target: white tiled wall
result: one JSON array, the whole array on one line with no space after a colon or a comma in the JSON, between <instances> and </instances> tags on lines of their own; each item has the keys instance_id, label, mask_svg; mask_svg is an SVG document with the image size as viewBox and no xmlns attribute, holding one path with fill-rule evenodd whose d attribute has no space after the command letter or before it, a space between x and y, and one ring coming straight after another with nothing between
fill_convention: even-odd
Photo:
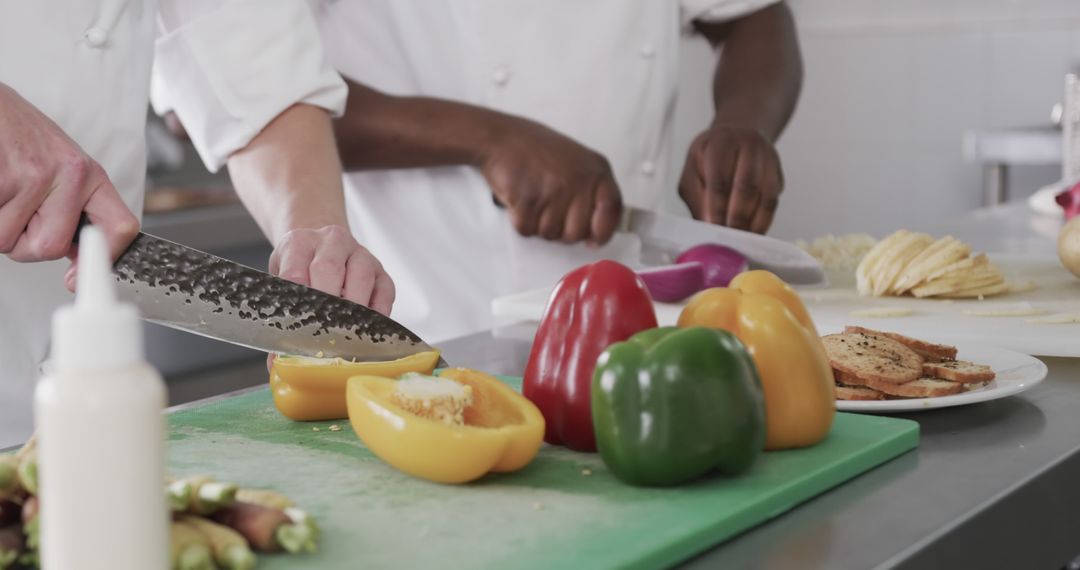
<instances>
[{"instance_id":1,"label":"white tiled wall","mask_svg":"<svg viewBox=\"0 0 1080 570\"><path fill-rule=\"evenodd\" d=\"M830 232L867 231L876 234L946 218L981 205L981 172L977 166L964 161L961 144L963 132L980 128L1048 125L1051 106L1060 99L1064 74L1080 65L1080 0L791 0L797 15L806 68L803 96L795 117L780 144L787 184L773 233L784 238L811 237ZM677 134L680 150L709 117L708 73L713 55L701 41L686 42ZM1051 166L1016 169L1011 179L1014 195L1024 195L1058 178L1059 171ZM669 208L682 209L675 197Z\"/></svg>"}]
</instances>

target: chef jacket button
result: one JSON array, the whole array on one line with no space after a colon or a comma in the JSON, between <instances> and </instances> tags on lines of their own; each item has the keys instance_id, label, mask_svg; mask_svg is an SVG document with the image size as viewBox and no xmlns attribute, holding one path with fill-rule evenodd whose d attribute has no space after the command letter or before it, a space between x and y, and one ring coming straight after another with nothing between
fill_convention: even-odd
<instances>
[{"instance_id":1,"label":"chef jacket button","mask_svg":"<svg viewBox=\"0 0 1080 570\"><path fill-rule=\"evenodd\" d=\"M655 48L653 44L649 42L645 42L641 47L639 51L640 56L645 59L651 59L655 54Z\"/></svg>"},{"instance_id":2,"label":"chef jacket button","mask_svg":"<svg viewBox=\"0 0 1080 570\"><path fill-rule=\"evenodd\" d=\"M641 163L640 168L643 175L648 176L652 176L655 172L655 164L651 161L645 161Z\"/></svg>"},{"instance_id":3,"label":"chef jacket button","mask_svg":"<svg viewBox=\"0 0 1080 570\"><path fill-rule=\"evenodd\" d=\"M108 38L107 33L102 29L98 27L92 27L86 30L85 35L86 40L89 46L96 48L104 46Z\"/></svg>"},{"instance_id":4,"label":"chef jacket button","mask_svg":"<svg viewBox=\"0 0 1080 570\"><path fill-rule=\"evenodd\" d=\"M503 68L497 68L492 74L491 78L493 83L500 86L507 84L510 78L510 73L507 69Z\"/></svg>"}]
</instances>

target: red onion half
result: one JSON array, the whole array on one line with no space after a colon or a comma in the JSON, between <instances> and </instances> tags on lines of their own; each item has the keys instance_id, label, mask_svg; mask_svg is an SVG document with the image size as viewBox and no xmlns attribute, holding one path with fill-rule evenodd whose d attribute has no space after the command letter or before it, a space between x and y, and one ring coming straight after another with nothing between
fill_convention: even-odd
<instances>
[{"instance_id":1,"label":"red onion half","mask_svg":"<svg viewBox=\"0 0 1080 570\"><path fill-rule=\"evenodd\" d=\"M726 287L735 276L748 269L748 260L739 252L723 245L706 243L692 247L677 257L677 263L695 262L702 263L704 270L705 288L720 287Z\"/></svg>"},{"instance_id":2,"label":"red onion half","mask_svg":"<svg viewBox=\"0 0 1080 570\"><path fill-rule=\"evenodd\" d=\"M705 288L705 273L704 266L696 261L646 269L637 272L655 301L670 303L681 301Z\"/></svg>"},{"instance_id":3,"label":"red onion half","mask_svg":"<svg viewBox=\"0 0 1080 570\"><path fill-rule=\"evenodd\" d=\"M1068 189L1056 195L1055 200L1065 210L1065 219L1068 221L1080 214L1080 184L1076 184Z\"/></svg>"}]
</instances>

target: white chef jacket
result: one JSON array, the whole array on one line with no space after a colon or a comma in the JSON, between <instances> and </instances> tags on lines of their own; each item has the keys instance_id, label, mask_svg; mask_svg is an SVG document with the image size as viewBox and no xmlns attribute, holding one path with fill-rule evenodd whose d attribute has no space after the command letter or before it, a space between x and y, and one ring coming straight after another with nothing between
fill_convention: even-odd
<instances>
[{"instance_id":1,"label":"white chef jacket","mask_svg":"<svg viewBox=\"0 0 1080 570\"><path fill-rule=\"evenodd\" d=\"M0 4L0 79L46 114L103 167L131 210L141 215L145 177L145 121L156 34L159 84L184 83L165 106L176 109L209 163L221 164L231 152L243 147L272 118L298 100L342 112L346 91L343 83L325 61L309 6L302 0L160 0L108 0L6 0ZM51 312L70 297L62 281L67 261L19 265L0 255L0 444L0 448L20 441L30 433L33 380L47 352Z\"/></svg>"},{"instance_id":2,"label":"white chef jacket","mask_svg":"<svg viewBox=\"0 0 1080 570\"><path fill-rule=\"evenodd\" d=\"M464 0L433 2L420 0L348 0L322 2L315 11L328 56L341 74L391 94L432 96L478 105L537 120L606 155L627 203L657 209L664 192L675 192L671 138L677 85L679 36L696 19L722 21L745 15L778 0ZM398 287L393 316L431 342L493 326L489 303L497 296L534 287L550 286L570 269L603 256L636 262L641 245L630 236L617 236L607 247L594 251L580 244L572 247L517 235L504 212L494 206L484 178L472 167L451 167L357 173L346 175L347 205L353 232L382 261Z\"/></svg>"}]
</instances>

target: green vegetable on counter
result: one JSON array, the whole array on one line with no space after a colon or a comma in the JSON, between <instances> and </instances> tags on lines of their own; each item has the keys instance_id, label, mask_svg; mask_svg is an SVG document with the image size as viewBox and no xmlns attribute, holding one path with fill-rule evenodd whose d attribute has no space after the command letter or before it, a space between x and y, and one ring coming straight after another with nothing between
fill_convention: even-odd
<instances>
[{"instance_id":1,"label":"green vegetable on counter","mask_svg":"<svg viewBox=\"0 0 1080 570\"><path fill-rule=\"evenodd\" d=\"M173 518L170 529L170 570L250 570L256 567L257 560L252 548L265 552L285 551L291 553L315 551L319 530L314 520L288 497L275 491L252 489L240 490L237 485L218 481L206 476L194 476L165 482L164 490ZM39 568L40 528L36 445L33 438L16 454L0 456L0 570L11 568ZM244 502L236 501L238 495L244 498Z\"/></svg>"},{"instance_id":2,"label":"green vegetable on counter","mask_svg":"<svg viewBox=\"0 0 1080 570\"><path fill-rule=\"evenodd\" d=\"M668 486L687 482L714 470L731 476L746 471L761 453L765 436L765 414L762 387L753 361L743 345L735 336L723 330L701 327L686 328L664 327L643 331L606 349L598 359L592 383L592 413L598 448L603 460L616 476L629 484L647 486Z\"/></svg>"},{"instance_id":3,"label":"green vegetable on counter","mask_svg":"<svg viewBox=\"0 0 1080 570\"><path fill-rule=\"evenodd\" d=\"M238 488L235 484L216 481L209 477L204 476L186 477L178 486L179 495L173 496L171 486L168 491L170 496L170 504L177 501L184 496L188 497L187 508L173 509L199 515L209 515L234 502ZM183 483L187 484L190 489L186 493L183 489Z\"/></svg>"},{"instance_id":4,"label":"green vegetable on counter","mask_svg":"<svg viewBox=\"0 0 1080 570\"><path fill-rule=\"evenodd\" d=\"M303 510L297 507L294 501L285 495L272 490L256 489L240 489L237 493L236 500L254 504L273 509L282 510L293 523L307 525L316 539L321 535L321 530L313 517Z\"/></svg>"},{"instance_id":5,"label":"green vegetable on counter","mask_svg":"<svg viewBox=\"0 0 1080 570\"><path fill-rule=\"evenodd\" d=\"M26 542L20 524L11 524L0 529L0 570L11 568L19 561L26 548Z\"/></svg>"},{"instance_id":6,"label":"green vegetable on counter","mask_svg":"<svg viewBox=\"0 0 1080 570\"><path fill-rule=\"evenodd\" d=\"M171 522L170 535L170 570L216 570L208 538L193 526L182 520L175 520Z\"/></svg>"},{"instance_id":7,"label":"green vegetable on counter","mask_svg":"<svg viewBox=\"0 0 1080 570\"><path fill-rule=\"evenodd\" d=\"M40 548L40 499L36 496L31 496L26 499L22 506L22 525L24 534L26 535L28 551L36 553Z\"/></svg>"},{"instance_id":8,"label":"green vegetable on counter","mask_svg":"<svg viewBox=\"0 0 1080 570\"><path fill-rule=\"evenodd\" d=\"M215 562L226 570L249 570L255 567L256 559L245 538L233 529L200 517L188 515L181 518L180 520L190 525L200 532L208 539Z\"/></svg>"},{"instance_id":9,"label":"green vegetable on counter","mask_svg":"<svg viewBox=\"0 0 1080 570\"><path fill-rule=\"evenodd\" d=\"M187 510L192 500L192 486L190 482L186 480L177 480L166 483L166 500L171 512L183 512Z\"/></svg>"},{"instance_id":10,"label":"green vegetable on counter","mask_svg":"<svg viewBox=\"0 0 1080 570\"><path fill-rule=\"evenodd\" d=\"M16 455L12 454L0 455L0 499L5 498L11 498L17 496L21 489L18 480L18 467L19 461Z\"/></svg>"},{"instance_id":11,"label":"green vegetable on counter","mask_svg":"<svg viewBox=\"0 0 1080 570\"><path fill-rule=\"evenodd\" d=\"M35 496L38 491L38 467L36 450L28 452L20 458L18 469L18 481L20 486L27 492Z\"/></svg>"},{"instance_id":12,"label":"green vegetable on counter","mask_svg":"<svg viewBox=\"0 0 1080 570\"><path fill-rule=\"evenodd\" d=\"M295 523L282 510L274 509L251 503L238 501L212 514L212 519L231 528L244 536L254 549L265 552L273 552L284 550L291 553L312 552L316 551L316 536L309 525Z\"/></svg>"}]
</instances>

